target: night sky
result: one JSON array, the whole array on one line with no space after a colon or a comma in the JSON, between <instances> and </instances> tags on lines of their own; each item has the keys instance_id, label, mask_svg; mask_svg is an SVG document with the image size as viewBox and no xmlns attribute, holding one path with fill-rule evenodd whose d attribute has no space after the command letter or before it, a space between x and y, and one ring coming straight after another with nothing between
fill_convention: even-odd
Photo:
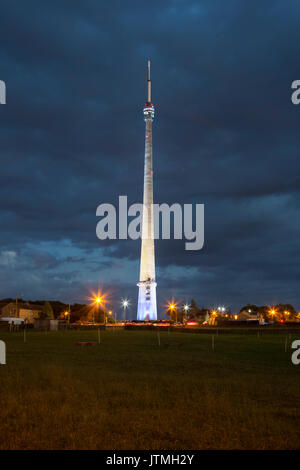
<instances>
[{"instance_id":1,"label":"night sky","mask_svg":"<svg viewBox=\"0 0 300 470\"><path fill-rule=\"evenodd\" d=\"M128 296L132 302L130 315L135 318L138 289L140 241L99 241L96 236L96 207L103 202L116 203L119 195L128 195L129 204L142 201L144 150L144 124L142 111L146 96L146 59L152 59L152 99L157 113L153 122L154 202L205 203L205 247L199 251L184 251L184 241L156 241L158 310L162 315L164 302L171 297L188 301L193 297L200 306L212 307L221 304L236 309L249 302L258 304L293 303L299 310L300 220L300 158L299 153L300 107L291 103L291 82L300 78L300 6L298 1L213 0L201 1L177 0L61 1L3 1L0 5L0 77L7 85L7 104L0 106L0 139L1 153L0 192L1 223L0 240L0 298L21 294L30 299L54 299L70 302L81 302L99 285L110 294L115 309L121 297Z\"/></svg>"}]
</instances>

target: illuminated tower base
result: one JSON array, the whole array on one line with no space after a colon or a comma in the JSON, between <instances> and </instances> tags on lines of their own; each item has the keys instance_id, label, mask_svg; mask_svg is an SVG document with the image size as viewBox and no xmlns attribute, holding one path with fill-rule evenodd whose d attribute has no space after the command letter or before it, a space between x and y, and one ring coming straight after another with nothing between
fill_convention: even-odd
<instances>
[{"instance_id":1,"label":"illuminated tower base","mask_svg":"<svg viewBox=\"0 0 300 470\"><path fill-rule=\"evenodd\" d=\"M137 319L142 321L147 319L156 321L157 317L156 288L155 273L154 239L153 202L153 178L152 155L152 123L154 116L154 107L151 101L150 61L148 61L148 99L143 110L144 118L146 124L145 135L145 153L144 176L143 218L142 225L142 239L140 269L140 279L138 285L139 289L138 304Z\"/></svg>"},{"instance_id":2,"label":"illuminated tower base","mask_svg":"<svg viewBox=\"0 0 300 470\"><path fill-rule=\"evenodd\" d=\"M139 288L138 304L138 308L137 319L140 320L156 320L157 318L156 292L156 281L142 281L137 284Z\"/></svg>"}]
</instances>

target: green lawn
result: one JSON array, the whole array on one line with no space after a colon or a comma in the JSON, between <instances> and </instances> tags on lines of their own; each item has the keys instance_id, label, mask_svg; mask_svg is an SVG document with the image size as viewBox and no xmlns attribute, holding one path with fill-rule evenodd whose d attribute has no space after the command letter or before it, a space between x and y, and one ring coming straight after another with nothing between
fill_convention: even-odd
<instances>
[{"instance_id":1,"label":"green lawn","mask_svg":"<svg viewBox=\"0 0 300 470\"><path fill-rule=\"evenodd\" d=\"M91 347L75 347L75 341L97 341L97 331L36 332L30 331L24 344L22 333L0 333L0 338L7 343L7 365L0 366L0 449L291 449L300 448L300 367L291 364L291 348L285 353L285 335L278 334L252 335L227 334L215 336L215 352L211 349L211 334L191 334L160 332L161 344L159 348L156 331L101 331L101 344ZM294 335L288 340L300 339L300 332L298 337Z\"/></svg>"}]
</instances>

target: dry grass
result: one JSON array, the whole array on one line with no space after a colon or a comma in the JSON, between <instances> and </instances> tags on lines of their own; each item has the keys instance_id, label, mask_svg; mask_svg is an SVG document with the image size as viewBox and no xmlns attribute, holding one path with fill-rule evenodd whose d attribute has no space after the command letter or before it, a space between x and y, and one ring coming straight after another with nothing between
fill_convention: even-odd
<instances>
[{"instance_id":1,"label":"dry grass","mask_svg":"<svg viewBox=\"0 0 300 470\"><path fill-rule=\"evenodd\" d=\"M73 345L78 340L96 340L96 331L74 332L29 333L25 345L21 333L1 334L1 339L6 340L8 352L7 366L0 366L0 449L296 449L300 449L299 408L299 367L291 365L290 352L284 353L284 337L279 335L258 337L241 335L220 335L215 339L216 349L211 352L211 335L172 333L161 333L161 349L157 344L156 334L152 332L101 332L101 345L80 348Z\"/></svg>"}]
</instances>

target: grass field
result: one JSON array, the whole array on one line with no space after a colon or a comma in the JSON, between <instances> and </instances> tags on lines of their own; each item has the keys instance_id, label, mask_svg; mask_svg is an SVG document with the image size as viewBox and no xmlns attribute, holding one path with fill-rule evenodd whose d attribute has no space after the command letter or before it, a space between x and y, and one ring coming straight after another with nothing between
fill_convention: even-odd
<instances>
[{"instance_id":1,"label":"grass field","mask_svg":"<svg viewBox=\"0 0 300 470\"><path fill-rule=\"evenodd\" d=\"M191 334L160 332L161 346L159 347L155 331L101 331L101 344L91 347L75 347L75 341L97 341L97 331L81 331L35 332L27 333L27 342L23 343L23 333L0 333L0 338L7 343L7 365L0 366L0 449L245 449L300 449L300 367L292 365L290 347L285 353L285 336L280 334L263 336L230 334L215 336L215 348L213 352L211 334ZM292 336L289 341L300 337Z\"/></svg>"}]
</instances>

